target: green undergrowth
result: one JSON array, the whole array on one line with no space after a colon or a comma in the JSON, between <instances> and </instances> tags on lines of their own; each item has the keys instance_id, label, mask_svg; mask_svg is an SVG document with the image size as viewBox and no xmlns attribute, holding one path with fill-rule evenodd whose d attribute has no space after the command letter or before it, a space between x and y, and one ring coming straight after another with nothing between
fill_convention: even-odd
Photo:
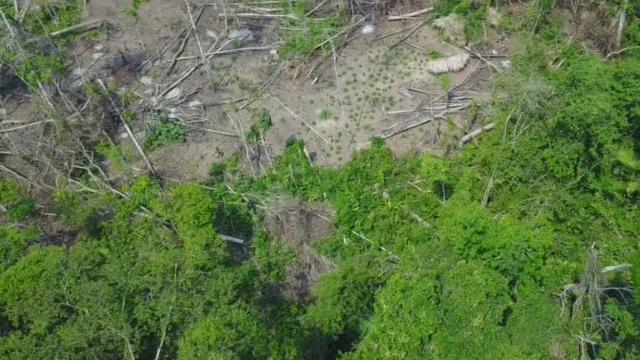
<instances>
[{"instance_id":1,"label":"green undergrowth","mask_svg":"<svg viewBox=\"0 0 640 360\"><path fill-rule=\"evenodd\" d=\"M35 202L30 199L26 188L10 181L0 178L0 271L3 271L20 260L26 254L29 247L35 243L40 233L31 221L39 214Z\"/></svg>"},{"instance_id":2,"label":"green undergrowth","mask_svg":"<svg viewBox=\"0 0 640 360\"><path fill-rule=\"evenodd\" d=\"M16 184L7 180L0 179L0 205L3 209L3 215L6 216L9 220L16 221L20 221L36 214L35 204L28 196L26 189L22 186Z\"/></svg>"},{"instance_id":3,"label":"green undergrowth","mask_svg":"<svg viewBox=\"0 0 640 360\"><path fill-rule=\"evenodd\" d=\"M69 66L69 61L64 51L77 37L94 38L99 35L99 29L81 34L70 33L63 36L53 37L48 36L53 32L64 29L82 22L82 14L85 4L84 0L63 0L49 1L44 4L37 4L29 8L22 18L17 12L13 2L6 0L0 0L0 7L7 21L0 23L1 32L0 39L0 61L12 68L16 75L32 89L37 90L41 84L48 85L65 74ZM7 23L12 27L11 32L7 27Z\"/></svg>"},{"instance_id":4,"label":"green undergrowth","mask_svg":"<svg viewBox=\"0 0 640 360\"><path fill-rule=\"evenodd\" d=\"M313 8L310 2L300 0L292 2L283 2L281 6L283 13L289 17L283 19L284 38L284 42L278 49L279 55L285 58L298 58L318 51L331 52L333 46L339 42L338 35L342 29L343 25L343 15L341 10L336 11L336 13L322 18L317 18L312 15L308 15Z\"/></svg>"},{"instance_id":5,"label":"green undergrowth","mask_svg":"<svg viewBox=\"0 0 640 360\"><path fill-rule=\"evenodd\" d=\"M125 10L125 14L126 14L133 17L138 17L140 9L151 0L131 0L131 5Z\"/></svg>"},{"instance_id":6,"label":"green undergrowth","mask_svg":"<svg viewBox=\"0 0 640 360\"><path fill-rule=\"evenodd\" d=\"M57 0L46 2L32 6L20 22L22 29L32 35L42 36L74 25L80 23L85 4L85 0ZM17 23L18 19L18 14L16 14L16 9L13 2L9 0L0 0L0 6L6 18L11 21Z\"/></svg>"},{"instance_id":7,"label":"green undergrowth","mask_svg":"<svg viewBox=\"0 0 640 360\"><path fill-rule=\"evenodd\" d=\"M264 137L264 132L271 128L273 124L271 115L266 109L262 109L254 118L254 123L251 127L247 135L247 138L255 142L261 142Z\"/></svg>"},{"instance_id":8,"label":"green undergrowth","mask_svg":"<svg viewBox=\"0 0 640 360\"><path fill-rule=\"evenodd\" d=\"M153 126L150 134L145 140L145 150L152 151L172 144L181 143L186 141L186 133L184 125L179 123L167 120L162 120Z\"/></svg>"}]
</instances>

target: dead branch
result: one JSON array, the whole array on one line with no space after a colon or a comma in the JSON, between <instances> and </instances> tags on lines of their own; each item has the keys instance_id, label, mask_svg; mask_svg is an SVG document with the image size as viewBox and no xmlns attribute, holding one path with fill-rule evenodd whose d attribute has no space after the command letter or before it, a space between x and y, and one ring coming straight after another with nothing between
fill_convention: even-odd
<instances>
[{"instance_id":1,"label":"dead branch","mask_svg":"<svg viewBox=\"0 0 640 360\"><path fill-rule=\"evenodd\" d=\"M218 15L218 17L226 18L227 17L243 18L258 19L278 19L280 18L297 19L297 17L291 15L279 14L251 13L239 13L229 14L223 13Z\"/></svg>"},{"instance_id":2,"label":"dead branch","mask_svg":"<svg viewBox=\"0 0 640 360\"><path fill-rule=\"evenodd\" d=\"M227 114L225 112L225 114L234 127L235 127L238 134L242 142L243 148L244 148L248 163L251 168L251 170L255 173L252 162L251 157L251 153L250 149L246 140L246 137L243 129L241 123Z\"/></svg>"},{"instance_id":3,"label":"dead branch","mask_svg":"<svg viewBox=\"0 0 640 360\"><path fill-rule=\"evenodd\" d=\"M390 50L394 49L396 47L401 44L414 34L416 32L428 23L424 21L420 23L419 23L402 38L397 42L393 44L390 48Z\"/></svg>"},{"instance_id":4,"label":"dead branch","mask_svg":"<svg viewBox=\"0 0 640 360\"><path fill-rule=\"evenodd\" d=\"M160 99L164 97L175 88L179 85L191 75L199 68L203 65L205 65L203 61L199 62L195 65L183 72L182 76L171 84L164 90L158 95L158 99Z\"/></svg>"},{"instance_id":5,"label":"dead branch","mask_svg":"<svg viewBox=\"0 0 640 360\"><path fill-rule=\"evenodd\" d=\"M161 98L168 94L172 90L184 81L214 56L230 54L245 51L254 51L271 49L275 48L273 46L263 47L259 47L245 48L226 50L221 49L229 43L227 42L216 51L204 54L206 57L190 68L183 72L182 76L173 83L163 90L157 98ZM187 60L201 58L201 56L192 56L188 57L179 58L176 60Z\"/></svg>"},{"instance_id":6,"label":"dead branch","mask_svg":"<svg viewBox=\"0 0 640 360\"><path fill-rule=\"evenodd\" d=\"M358 26L358 25L366 20L366 18L362 18L355 23L344 28L339 32L321 43L320 43L313 48L313 50L316 50L320 48L326 44L332 41L339 36L340 36L350 31L354 28Z\"/></svg>"},{"instance_id":7,"label":"dead branch","mask_svg":"<svg viewBox=\"0 0 640 360\"><path fill-rule=\"evenodd\" d=\"M316 6L304 15L306 16L304 17L308 17L310 16L316 11L326 4L329 0L324 0L321 2Z\"/></svg>"},{"instance_id":8,"label":"dead branch","mask_svg":"<svg viewBox=\"0 0 640 360\"><path fill-rule=\"evenodd\" d=\"M0 164L0 170L8 173L17 179L22 181L36 188L40 189L43 187L42 186L33 182L26 177L14 170L5 166ZM46 186L50 189L52 187Z\"/></svg>"},{"instance_id":9,"label":"dead branch","mask_svg":"<svg viewBox=\"0 0 640 360\"><path fill-rule=\"evenodd\" d=\"M618 16L618 23L616 33L614 38L613 41L612 49L617 50L620 46L622 39L622 37L626 20L626 14L625 10L620 10Z\"/></svg>"},{"instance_id":10,"label":"dead branch","mask_svg":"<svg viewBox=\"0 0 640 360\"><path fill-rule=\"evenodd\" d=\"M271 86L271 85L282 72L285 67L285 63L282 63L277 70L272 73L271 75L264 83L257 92L254 92L252 96L247 99L245 103L238 107L238 112L244 109L250 105L254 102L260 97L261 97L264 91Z\"/></svg>"},{"instance_id":11,"label":"dead branch","mask_svg":"<svg viewBox=\"0 0 640 360\"><path fill-rule=\"evenodd\" d=\"M603 275L604 274L612 272L627 270L633 267L633 266L634 265L625 263L626 264L621 264L603 267L600 271Z\"/></svg>"},{"instance_id":12,"label":"dead branch","mask_svg":"<svg viewBox=\"0 0 640 360\"><path fill-rule=\"evenodd\" d=\"M187 31L186 35L184 37L180 46L174 55L168 70L167 71L167 75L169 75L175 66L179 56L183 53L192 34L197 31L196 26L200 20L204 11L204 6L200 8L200 10L195 18L191 15L191 11L187 2L187 9L189 13L189 18L191 22L191 25Z\"/></svg>"},{"instance_id":13,"label":"dead branch","mask_svg":"<svg viewBox=\"0 0 640 360\"><path fill-rule=\"evenodd\" d=\"M425 119L418 122L405 127L400 130L397 131L390 134L380 136L385 140L398 135L415 128L426 124L429 123L435 119L442 118L444 118L444 112L431 117L428 117Z\"/></svg>"},{"instance_id":14,"label":"dead branch","mask_svg":"<svg viewBox=\"0 0 640 360\"><path fill-rule=\"evenodd\" d=\"M448 108L438 114L434 114L430 115L424 119L415 123L409 125L397 131L390 134L382 135L381 136L382 139L387 139L396 136L405 132L426 124L436 119L440 119L444 118L449 114L454 113L467 107L471 104L470 103L462 104L458 107Z\"/></svg>"},{"instance_id":15,"label":"dead branch","mask_svg":"<svg viewBox=\"0 0 640 360\"><path fill-rule=\"evenodd\" d=\"M503 73L503 70L490 61L478 52L466 46L462 48L469 53L471 55L479 59L489 66L494 70L499 73Z\"/></svg>"},{"instance_id":16,"label":"dead branch","mask_svg":"<svg viewBox=\"0 0 640 360\"><path fill-rule=\"evenodd\" d=\"M433 10L433 7L430 7L402 15L393 16L389 16L388 19L390 21L406 20L415 19L417 16L425 14Z\"/></svg>"},{"instance_id":17,"label":"dead branch","mask_svg":"<svg viewBox=\"0 0 640 360\"><path fill-rule=\"evenodd\" d=\"M427 91L416 88L411 87L406 89L409 90L407 91L414 92L426 95L432 95L432 93Z\"/></svg>"},{"instance_id":18,"label":"dead branch","mask_svg":"<svg viewBox=\"0 0 640 360\"><path fill-rule=\"evenodd\" d=\"M630 50L639 49L640 47L640 46L630 46L610 53L606 55L604 59L607 60L614 56L620 55L622 53Z\"/></svg>"},{"instance_id":19,"label":"dead branch","mask_svg":"<svg viewBox=\"0 0 640 360\"><path fill-rule=\"evenodd\" d=\"M239 136L236 134L231 133L218 130L211 129L207 128L196 127L188 125L186 126L192 130L196 130L208 132L217 134L230 137L238 138Z\"/></svg>"},{"instance_id":20,"label":"dead branch","mask_svg":"<svg viewBox=\"0 0 640 360\"><path fill-rule=\"evenodd\" d=\"M2 18L11 35L11 36L14 40L16 36L12 26L11 26L1 8L0 11L0 15Z\"/></svg>"},{"instance_id":21,"label":"dead branch","mask_svg":"<svg viewBox=\"0 0 640 360\"><path fill-rule=\"evenodd\" d=\"M188 31L192 28L190 23L177 35L171 40L165 44L162 48L158 50L151 56L140 65L136 69L136 71L140 71L142 69L148 64L155 61L158 57L162 55L167 49ZM205 7L201 8L201 12L205 9L203 8Z\"/></svg>"},{"instance_id":22,"label":"dead branch","mask_svg":"<svg viewBox=\"0 0 640 360\"><path fill-rule=\"evenodd\" d=\"M10 128L4 129L0 129L0 133L7 133L23 129L42 124L47 123L55 122L55 120L51 119L45 119L47 120L38 121L18 126Z\"/></svg>"},{"instance_id":23,"label":"dead branch","mask_svg":"<svg viewBox=\"0 0 640 360\"><path fill-rule=\"evenodd\" d=\"M381 250L389 254L391 258L395 260L396 261L400 261L400 258L392 252L383 246L376 244L371 240L362 234L353 230L351 232L358 237L363 240L377 247Z\"/></svg>"},{"instance_id":24,"label":"dead branch","mask_svg":"<svg viewBox=\"0 0 640 360\"><path fill-rule=\"evenodd\" d=\"M178 49L175 53L167 70L166 73L168 75L172 72L177 62L178 57L183 53L193 31L191 27L187 32L182 41L179 48Z\"/></svg>"},{"instance_id":25,"label":"dead branch","mask_svg":"<svg viewBox=\"0 0 640 360\"><path fill-rule=\"evenodd\" d=\"M338 64L338 59L335 47L332 40L330 42L333 58L334 71L336 82L336 92L338 99L338 103L339 103L342 121L344 122L344 100L343 102L341 83L339 75Z\"/></svg>"},{"instance_id":26,"label":"dead branch","mask_svg":"<svg viewBox=\"0 0 640 360\"><path fill-rule=\"evenodd\" d=\"M374 39L374 41L379 41L387 38L390 37L401 34L408 30L412 29L412 27L406 27L406 28L383 35Z\"/></svg>"},{"instance_id":27,"label":"dead branch","mask_svg":"<svg viewBox=\"0 0 640 360\"><path fill-rule=\"evenodd\" d=\"M202 103L202 106L206 108L207 107L212 107L224 105L237 103L246 100L246 97L242 97L236 99L217 101L219 102L206 102Z\"/></svg>"},{"instance_id":28,"label":"dead branch","mask_svg":"<svg viewBox=\"0 0 640 360\"><path fill-rule=\"evenodd\" d=\"M107 23L107 21L103 19L95 19L97 20L92 20L82 23L65 28L58 31L53 32L48 35L51 37L56 37L65 35L72 32L85 32L89 31L105 26Z\"/></svg>"},{"instance_id":29,"label":"dead branch","mask_svg":"<svg viewBox=\"0 0 640 360\"><path fill-rule=\"evenodd\" d=\"M358 37L358 35L350 36L353 33L354 29L353 26L350 30L345 33L345 39L339 43L336 47L336 53L338 53L348 45L352 41ZM331 54L327 54L319 58L314 64L304 77L305 80L309 79L313 72L317 69L328 60L331 56ZM315 57L311 54L307 56L307 62ZM317 77L312 81L312 85L316 83L319 77L315 76ZM297 71L293 78L298 78L298 71Z\"/></svg>"},{"instance_id":30,"label":"dead branch","mask_svg":"<svg viewBox=\"0 0 640 360\"><path fill-rule=\"evenodd\" d=\"M492 175L489 180L486 188L483 197L481 205L482 208L485 208L489 200L491 193L493 190L495 186L495 180L493 175Z\"/></svg>"},{"instance_id":31,"label":"dead branch","mask_svg":"<svg viewBox=\"0 0 640 360\"><path fill-rule=\"evenodd\" d=\"M430 224L417 214L406 207L405 206L401 206L402 209L414 219L417 223L426 228L432 228L432 225Z\"/></svg>"},{"instance_id":32,"label":"dead branch","mask_svg":"<svg viewBox=\"0 0 640 360\"><path fill-rule=\"evenodd\" d=\"M191 9L191 5L190 5L188 0L184 0L189 18L192 26L192 32L195 38L201 58L203 64L209 65L209 58L205 58L205 52L203 49L197 29L196 21L193 16ZM210 66L207 66L206 71L210 81L211 79L210 70Z\"/></svg>"},{"instance_id":33,"label":"dead branch","mask_svg":"<svg viewBox=\"0 0 640 360\"><path fill-rule=\"evenodd\" d=\"M123 124L128 135L134 144L136 149L143 158L151 174L155 175L156 173L154 168L151 162L140 145L128 124L126 120L121 113L110 94L104 83L101 79L96 79L99 85L105 94L114 110Z\"/></svg>"},{"instance_id":34,"label":"dead branch","mask_svg":"<svg viewBox=\"0 0 640 360\"><path fill-rule=\"evenodd\" d=\"M220 50L204 54L206 55L204 56L211 57L225 55L233 54L241 52L256 51L261 51L277 49L280 43L273 43L275 44L265 46L257 47L247 47L234 49L224 50ZM183 60L187 58L180 58L177 60Z\"/></svg>"}]
</instances>

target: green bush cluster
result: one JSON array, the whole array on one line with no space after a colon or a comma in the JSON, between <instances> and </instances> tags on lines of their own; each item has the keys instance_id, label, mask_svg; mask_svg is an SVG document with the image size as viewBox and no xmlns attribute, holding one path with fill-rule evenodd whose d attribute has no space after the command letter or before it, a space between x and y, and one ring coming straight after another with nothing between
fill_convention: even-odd
<instances>
[{"instance_id":1,"label":"green bush cluster","mask_svg":"<svg viewBox=\"0 0 640 360\"><path fill-rule=\"evenodd\" d=\"M28 11L21 24L28 33L32 35L40 36L75 25L81 21L82 12L86 2L82 0L57 0L35 5ZM16 9L12 1L8 0L0 0L0 8L10 22L16 21Z\"/></svg>"},{"instance_id":2,"label":"green bush cluster","mask_svg":"<svg viewBox=\"0 0 640 360\"><path fill-rule=\"evenodd\" d=\"M13 182L6 180L0 178L0 206L2 207L4 214L0 212L0 216L4 215L10 221L21 221L31 216L36 215L37 211L35 204L28 196L26 188Z\"/></svg>"},{"instance_id":3,"label":"green bush cluster","mask_svg":"<svg viewBox=\"0 0 640 360\"><path fill-rule=\"evenodd\" d=\"M185 126L177 122L166 120L162 120L153 126L152 130L148 137L145 140L145 150L152 151L172 144L181 143L186 140L186 133Z\"/></svg>"}]
</instances>

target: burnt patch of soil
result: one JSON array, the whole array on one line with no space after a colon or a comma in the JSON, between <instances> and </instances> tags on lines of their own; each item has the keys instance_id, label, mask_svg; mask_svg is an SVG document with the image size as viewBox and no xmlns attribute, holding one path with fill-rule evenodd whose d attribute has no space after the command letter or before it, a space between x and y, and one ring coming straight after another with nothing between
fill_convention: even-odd
<instances>
[{"instance_id":1,"label":"burnt patch of soil","mask_svg":"<svg viewBox=\"0 0 640 360\"><path fill-rule=\"evenodd\" d=\"M130 84L137 79L142 65L146 59L144 52L134 52L126 54L120 51L116 56L114 56L107 66L107 68L117 84L121 86Z\"/></svg>"},{"instance_id":2,"label":"burnt patch of soil","mask_svg":"<svg viewBox=\"0 0 640 360\"><path fill-rule=\"evenodd\" d=\"M335 232L330 220L333 216L333 212L328 205L319 203L308 203L292 199L277 199L271 203L271 208L275 210L266 216L266 225L269 231L290 247L296 249L306 245L312 245L318 241L330 236Z\"/></svg>"},{"instance_id":3,"label":"burnt patch of soil","mask_svg":"<svg viewBox=\"0 0 640 360\"><path fill-rule=\"evenodd\" d=\"M29 87L15 74L8 73L0 73L0 94L3 98L11 96L15 96L26 95L29 93Z\"/></svg>"},{"instance_id":4,"label":"burnt patch of soil","mask_svg":"<svg viewBox=\"0 0 640 360\"><path fill-rule=\"evenodd\" d=\"M60 231L60 232L45 234L40 238L40 246L60 246L64 247L69 248L75 244L77 235L76 233L69 231Z\"/></svg>"},{"instance_id":5,"label":"burnt patch of soil","mask_svg":"<svg viewBox=\"0 0 640 360\"><path fill-rule=\"evenodd\" d=\"M335 264L315 250L312 245L334 233L334 229L331 223L333 212L328 205L317 203L306 203L298 200L288 199L279 199L272 202L268 208L274 209L265 217L265 224L268 230L288 247L296 252L297 259L286 268L286 277L282 292L287 299L298 301L309 301L313 299L313 287L322 275L335 270Z\"/></svg>"}]
</instances>

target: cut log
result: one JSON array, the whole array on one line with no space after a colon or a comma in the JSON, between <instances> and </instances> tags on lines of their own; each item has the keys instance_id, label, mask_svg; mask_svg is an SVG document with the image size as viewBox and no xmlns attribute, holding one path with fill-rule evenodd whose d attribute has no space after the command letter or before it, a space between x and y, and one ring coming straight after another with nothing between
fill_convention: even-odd
<instances>
[{"instance_id":1,"label":"cut log","mask_svg":"<svg viewBox=\"0 0 640 360\"><path fill-rule=\"evenodd\" d=\"M433 10L433 7L430 7L402 15L394 16L389 16L388 19L390 21L406 20L415 18L416 17L427 13Z\"/></svg>"},{"instance_id":2,"label":"cut log","mask_svg":"<svg viewBox=\"0 0 640 360\"><path fill-rule=\"evenodd\" d=\"M470 58L469 54L465 53L460 54L430 61L426 64L427 70L431 73L436 75L446 73L452 72L456 72L462 70L467 64Z\"/></svg>"}]
</instances>

